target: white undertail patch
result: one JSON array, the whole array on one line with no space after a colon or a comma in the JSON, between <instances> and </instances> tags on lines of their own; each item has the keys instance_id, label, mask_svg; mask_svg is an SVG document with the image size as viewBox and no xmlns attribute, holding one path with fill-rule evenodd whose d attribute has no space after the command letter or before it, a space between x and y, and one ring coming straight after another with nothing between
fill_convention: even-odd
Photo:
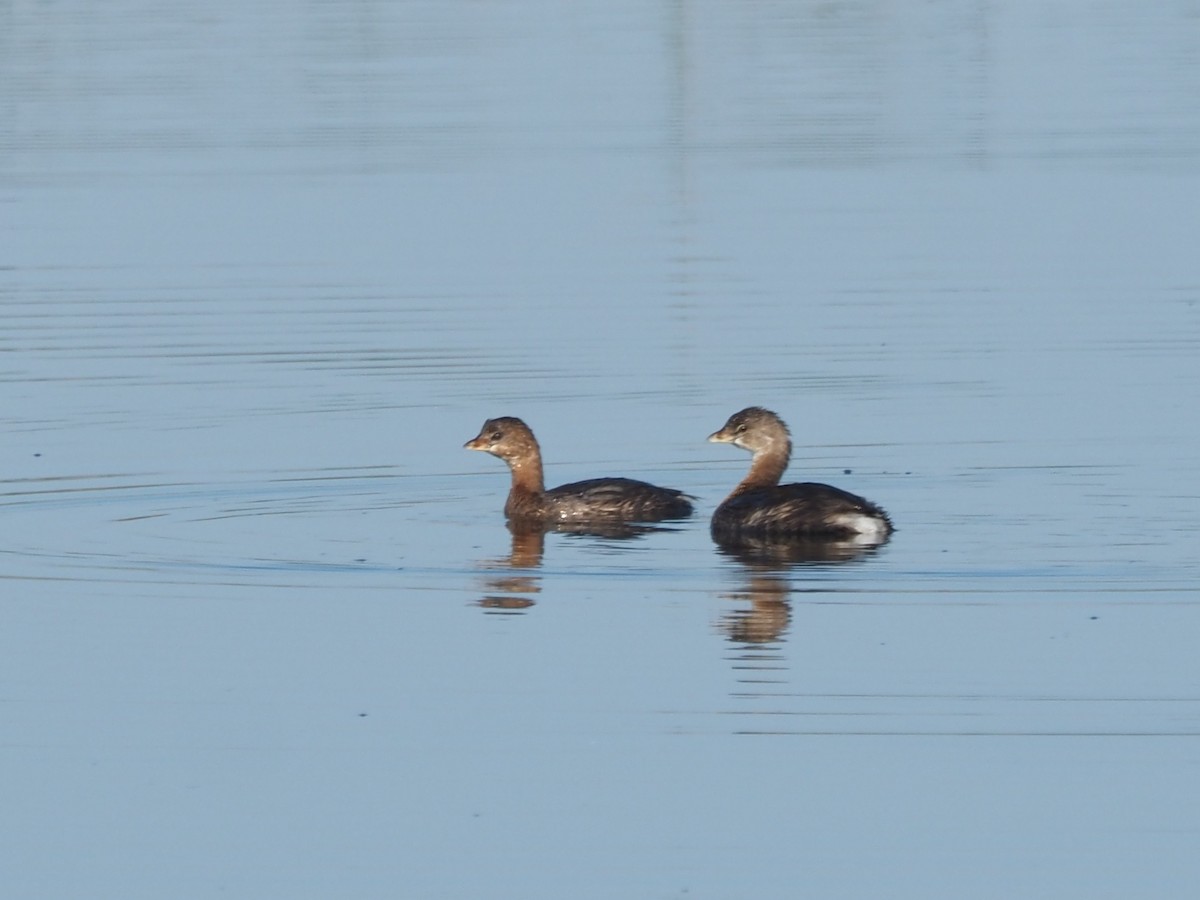
<instances>
[{"instance_id":1,"label":"white undertail patch","mask_svg":"<svg viewBox=\"0 0 1200 900\"><path fill-rule=\"evenodd\" d=\"M854 531L863 538L870 539L881 539L887 536L889 530L885 521L880 518L862 513L855 512L843 514L837 517L836 521L838 525Z\"/></svg>"}]
</instances>

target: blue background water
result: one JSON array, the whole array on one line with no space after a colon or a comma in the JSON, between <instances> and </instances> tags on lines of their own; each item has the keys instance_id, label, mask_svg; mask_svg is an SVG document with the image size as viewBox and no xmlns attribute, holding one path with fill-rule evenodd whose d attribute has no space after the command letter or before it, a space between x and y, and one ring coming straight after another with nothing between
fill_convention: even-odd
<instances>
[{"instance_id":1,"label":"blue background water","mask_svg":"<svg viewBox=\"0 0 1200 900\"><path fill-rule=\"evenodd\" d=\"M1198 596L1200 313L1200 12L1194 4L594 3L0 4L0 374L5 396L0 561L0 878L10 896L564 897L1191 897L1200 871ZM747 466L745 454L703 441L738 407L772 406L796 436L792 477L828 480L882 502L901 529L882 552L844 565L748 566L715 551L705 519ZM543 440L549 483L620 473L688 489L701 513L680 528L624 541L549 534L543 548L514 545L500 514L508 479L499 461L459 449L487 415L522 415Z\"/></svg>"}]
</instances>

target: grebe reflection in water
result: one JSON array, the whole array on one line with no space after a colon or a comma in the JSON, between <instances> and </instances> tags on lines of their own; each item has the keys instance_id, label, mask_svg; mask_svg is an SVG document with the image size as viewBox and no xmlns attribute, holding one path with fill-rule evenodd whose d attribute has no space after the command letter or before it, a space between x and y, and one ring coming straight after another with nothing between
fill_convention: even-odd
<instances>
[{"instance_id":1,"label":"grebe reflection in water","mask_svg":"<svg viewBox=\"0 0 1200 900\"><path fill-rule=\"evenodd\" d=\"M493 611L519 612L536 604L534 597L542 592L540 568L543 561L547 533L564 534L569 539L594 539L603 542L629 542L656 532L675 530L661 526L625 522L559 523L547 524L510 519L506 524L511 536L511 549L508 556L484 560L478 565L488 573L482 579L486 593L477 604Z\"/></svg>"},{"instance_id":2,"label":"grebe reflection in water","mask_svg":"<svg viewBox=\"0 0 1200 900\"><path fill-rule=\"evenodd\" d=\"M480 565L489 572L482 580L486 594L477 602L480 606L492 611L507 612L518 612L535 605L534 595L541 593L541 576L535 571L541 566L544 553L546 528L540 527L514 527L510 521L511 547L509 556L485 561Z\"/></svg>"}]
</instances>

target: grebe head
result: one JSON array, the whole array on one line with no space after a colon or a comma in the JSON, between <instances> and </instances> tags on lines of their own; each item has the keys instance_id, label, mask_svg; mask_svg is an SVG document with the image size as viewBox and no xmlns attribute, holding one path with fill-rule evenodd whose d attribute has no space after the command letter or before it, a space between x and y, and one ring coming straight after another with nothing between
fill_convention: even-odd
<instances>
[{"instance_id":1,"label":"grebe head","mask_svg":"<svg viewBox=\"0 0 1200 900\"><path fill-rule=\"evenodd\" d=\"M508 462L525 458L538 453L538 445L530 429L521 419L513 417L501 417L485 421L478 435L463 445L465 449L487 452Z\"/></svg>"},{"instance_id":2,"label":"grebe head","mask_svg":"<svg viewBox=\"0 0 1200 900\"><path fill-rule=\"evenodd\" d=\"M709 442L731 443L756 454L775 449L790 452L791 444L788 430L784 422L773 412L761 407L750 407L733 414L721 429L708 437Z\"/></svg>"}]
</instances>

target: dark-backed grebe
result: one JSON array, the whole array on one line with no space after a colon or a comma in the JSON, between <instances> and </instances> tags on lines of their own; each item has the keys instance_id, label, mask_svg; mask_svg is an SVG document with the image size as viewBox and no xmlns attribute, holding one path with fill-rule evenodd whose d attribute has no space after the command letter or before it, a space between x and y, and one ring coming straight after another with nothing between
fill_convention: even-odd
<instances>
[{"instance_id":1,"label":"dark-backed grebe","mask_svg":"<svg viewBox=\"0 0 1200 900\"><path fill-rule=\"evenodd\" d=\"M750 407L732 415L722 428L708 438L713 442L731 443L753 453L750 471L715 511L711 524L712 535L719 541L750 535L773 537L790 536L836 540L851 539L881 542L892 532L893 526L883 509L862 497L829 485L817 483L778 484L789 462L792 445L786 424L774 413L760 407Z\"/></svg>"},{"instance_id":2,"label":"dark-backed grebe","mask_svg":"<svg viewBox=\"0 0 1200 900\"><path fill-rule=\"evenodd\" d=\"M598 478L568 484L545 491L540 447L531 430L522 420L514 417L501 417L485 421L478 436L466 443L464 448L487 452L505 461L511 469L512 484L504 509L506 516L511 520L531 522L560 523L618 520L644 522L683 518L691 515L693 508L688 496L680 491L626 478Z\"/></svg>"}]
</instances>

